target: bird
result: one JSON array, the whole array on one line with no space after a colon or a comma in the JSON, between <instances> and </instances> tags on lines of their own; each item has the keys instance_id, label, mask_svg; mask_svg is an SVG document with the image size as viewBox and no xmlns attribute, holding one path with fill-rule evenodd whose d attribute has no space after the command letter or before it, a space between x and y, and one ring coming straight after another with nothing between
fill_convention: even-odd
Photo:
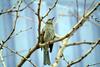
<instances>
[{"instance_id":1,"label":"bird","mask_svg":"<svg viewBox=\"0 0 100 67\"><path fill-rule=\"evenodd\" d=\"M40 38L41 43L44 43L54 39L55 38L55 34L53 24L54 17L52 18L47 20L47 22L45 24L44 28L42 29L42 33L40 35L42 36L40 37L41 39ZM51 54L53 47L53 43L50 43L48 46L48 44L43 47L44 55L44 65L48 65L46 64L50 65L51 64L49 55L49 51Z\"/></svg>"}]
</instances>

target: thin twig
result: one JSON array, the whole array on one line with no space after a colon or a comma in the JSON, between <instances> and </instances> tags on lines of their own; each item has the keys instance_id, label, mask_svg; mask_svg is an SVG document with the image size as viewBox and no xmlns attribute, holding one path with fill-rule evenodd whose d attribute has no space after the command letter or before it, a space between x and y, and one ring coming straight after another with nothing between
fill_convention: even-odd
<instances>
[{"instance_id":1,"label":"thin twig","mask_svg":"<svg viewBox=\"0 0 100 67\"><path fill-rule=\"evenodd\" d=\"M88 67L93 66L93 67L97 65L100 65L100 63L96 63L94 64L89 64L85 67Z\"/></svg>"},{"instance_id":2,"label":"thin twig","mask_svg":"<svg viewBox=\"0 0 100 67\"><path fill-rule=\"evenodd\" d=\"M93 0L88 9L87 10L91 9L96 1L97 0Z\"/></svg>"},{"instance_id":3,"label":"thin twig","mask_svg":"<svg viewBox=\"0 0 100 67\"><path fill-rule=\"evenodd\" d=\"M14 22L12 31L11 32L6 39L6 40L3 41L3 45L4 44L10 39L13 34L15 30L17 21L19 16L18 17L18 13L17 11L16 13L16 17ZM18 6L18 12L19 10L20 6L22 3L22 1L21 1Z\"/></svg>"},{"instance_id":4,"label":"thin twig","mask_svg":"<svg viewBox=\"0 0 100 67\"><path fill-rule=\"evenodd\" d=\"M34 67L37 67L36 64L35 64L30 60L28 60L28 58L26 58L18 53L18 52L12 49L7 46L2 46L6 48L13 53L21 57L22 58L26 59L26 61L30 62Z\"/></svg>"},{"instance_id":5,"label":"thin twig","mask_svg":"<svg viewBox=\"0 0 100 67\"><path fill-rule=\"evenodd\" d=\"M84 0L84 12L83 17L85 15L86 11L86 0Z\"/></svg>"},{"instance_id":6,"label":"thin twig","mask_svg":"<svg viewBox=\"0 0 100 67\"><path fill-rule=\"evenodd\" d=\"M41 20L43 20L47 15L48 17L48 15L51 11L52 9L53 11L54 6L55 8L58 2L58 0L56 0L56 1L52 7L50 8L49 9L47 13L43 16Z\"/></svg>"},{"instance_id":7,"label":"thin twig","mask_svg":"<svg viewBox=\"0 0 100 67\"><path fill-rule=\"evenodd\" d=\"M32 7L30 7L30 4L29 6L25 0L24 1L27 6L27 7L31 9L34 14L35 12L35 15L38 15ZM33 2L30 2L31 5L34 1L31 1Z\"/></svg>"},{"instance_id":8,"label":"thin twig","mask_svg":"<svg viewBox=\"0 0 100 67\"><path fill-rule=\"evenodd\" d=\"M90 17L96 21L96 22L100 22L100 20L97 20L99 19L93 16Z\"/></svg>"},{"instance_id":9,"label":"thin twig","mask_svg":"<svg viewBox=\"0 0 100 67\"><path fill-rule=\"evenodd\" d=\"M65 54L61 54L63 55L63 59L68 65L69 63L66 59L64 55Z\"/></svg>"},{"instance_id":10,"label":"thin twig","mask_svg":"<svg viewBox=\"0 0 100 67\"><path fill-rule=\"evenodd\" d=\"M14 53L9 53L8 55L4 55L3 58L7 58L6 57L14 55ZM19 54L27 51L29 50L18 50L20 51L15 51L18 52ZM4 46L6 46L5 44Z\"/></svg>"},{"instance_id":11,"label":"thin twig","mask_svg":"<svg viewBox=\"0 0 100 67\"><path fill-rule=\"evenodd\" d=\"M34 2L33 1L29 3L27 5L21 9L17 10L19 9L14 10L15 8L15 6L10 9L6 10L7 11L0 12L0 16L1 15L8 13L16 12L20 12L24 10L30 5Z\"/></svg>"},{"instance_id":12,"label":"thin twig","mask_svg":"<svg viewBox=\"0 0 100 67\"><path fill-rule=\"evenodd\" d=\"M84 42L76 42L67 44L66 47L73 46L75 46L85 44L92 45L96 43L94 42L88 42L82 41ZM100 43L99 42L99 44L100 44Z\"/></svg>"},{"instance_id":13,"label":"thin twig","mask_svg":"<svg viewBox=\"0 0 100 67\"><path fill-rule=\"evenodd\" d=\"M23 32L27 31L33 28L31 27L23 30L21 30L15 34L11 36L11 38L16 36Z\"/></svg>"},{"instance_id":14,"label":"thin twig","mask_svg":"<svg viewBox=\"0 0 100 67\"><path fill-rule=\"evenodd\" d=\"M100 40L98 40L86 53L82 56L74 61L71 61L68 65L67 67L69 67L70 65L70 67L75 64L80 62L81 61L90 54L93 50L100 42Z\"/></svg>"},{"instance_id":15,"label":"thin twig","mask_svg":"<svg viewBox=\"0 0 100 67\"><path fill-rule=\"evenodd\" d=\"M93 17L92 15L90 20L89 18L89 21L97 26L100 26L99 22L100 22L100 20L98 20L98 19ZM92 19L92 20L91 21L91 19Z\"/></svg>"},{"instance_id":16,"label":"thin twig","mask_svg":"<svg viewBox=\"0 0 100 67\"><path fill-rule=\"evenodd\" d=\"M36 46L30 49L27 55L23 56L26 58L29 58L33 52L39 48L38 44L37 42ZM17 65L17 67L21 67L25 62L26 61L28 60L25 59L23 57Z\"/></svg>"},{"instance_id":17,"label":"thin twig","mask_svg":"<svg viewBox=\"0 0 100 67\"><path fill-rule=\"evenodd\" d=\"M76 19L77 17L77 23L79 19L79 7L78 0L76 0L76 10L77 8L76 12L77 16Z\"/></svg>"}]
</instances>

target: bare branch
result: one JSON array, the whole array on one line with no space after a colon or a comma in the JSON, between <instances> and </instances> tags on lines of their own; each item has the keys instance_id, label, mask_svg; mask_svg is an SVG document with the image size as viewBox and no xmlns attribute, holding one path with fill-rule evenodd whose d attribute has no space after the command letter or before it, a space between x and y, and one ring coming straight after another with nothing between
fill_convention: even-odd
<instances>
[{"instance_id":1,"label":"bare branch","mask_svg":"<svg viewBox=\"0 0 100 67\"><path fill-rule=\"evenodd\" d=\"M29 58L33 52L39 48L40 36L41 23L40 11L41 5L41 0L39 0L38 6L38 10L37 15L38 13L37 17L38 15L38 24L39 22L38 29L38 42L35 47L31 48L28 53L25 57L25 58ZM20 67L25 63L26 59L22 58L18 65L16 66L19 67Z\"/></svg>"},{"instance_id":2,"label":"bare branch","mask_svg":"<svg viewBox=\"0 0 100 67\"><path fill-rule=\"evenodd\" d=\"M3 40L3 44L4 44L10 39L13 34L15 30L17 21L19 16L18 17L18 12L16 12L16 17L14 23L13 28L11 32L8 36L4 42ZM18 6L18 11L20 7L20 6L22 3L22 1L21 1Z\"/></svg>"},{"instance_id":3,"label":"bare branch","mask_svg":"<svg viewBox=\"0 0 100 67\"><path fill-rule=\"evenodd\" d=\"M89 18L89 21L97 26L100 26L99 22L100 22L100 20L97 19L99 18L94 18L92 15L90 20Z\"/></svg>"},{"instance_id":4,"label":"bare branch","mask_svg":"<svg viewBox=\"0 0 100 67\"><path fill-rule=\"evenodd\" d=\"M3 49L1 49L0 52L0 60L2 64L3 67L7 67L6 66L3 56Z\"/></svg>"},{"instance_id":5,"label":"bare branch","mask_svg":"<svg viewBox=\"0 0 100 67\"><path fill-rule=\"evenodd\" d=\"M68 65L69 63L69 61L67 61L63 53L63 59Z\"/></svg>"},{"instance_id":6,"label":"bare branch","mask_svg":"<svg viewBox=\"0 0 100 67\"><path fill-rule=\"evenodd\" d=\"M24 10L30 5L34 2L33 1L29 3L27 5L21 9L17 10L19 9L15 9L15 6L10 9L6 10L7 11L0 12L0 16L1 15L8 13L16 12L20 12Z\"/></svg>"},{"instance_id":7,"label":"bare branch","mask_svg":"<svg viewBox=\"0 0 100 67\"><path fill-rule=\"evenodd\" d=\"M8 58L6 57L11 56L15 54L16 53L10 52L12 53L8 53L8 55L4 55L3 58ZM15 52L18 52L19 54L27 51L29 50L25 50L22 49ZM8 45L3 45L6 46ZM10 49L11 49L11 48L10 47ZM12 48L12 50L13 50L13 49Z\"/></svg>"},{"instance_id":8,"label":"bare branch","mask_svg":"<svg viewBox=\"0 0 100 67\"><path fill-rule=\"evenodd\" d=\"M78 29L82 26L92 13L99 7L100 3L97 3L92 10L87 13L85 13L87 14L83 16L79 21L72 29L70 32L63 37L61 37L61 38L57 40L51 41L52 43L64 40L65 38L69 39ZM60 49L59 47L59 50L57 54L55 62L52 66L53 67L57 66L62 56L63 51L67 44L63 44L61 47ZM67 39L67 41L68 41L68 40ZM49 41L49 43L50 43L50 42Z\"/></svg>"},{"instance_id":9,"label":"bare branch","mask_svg":"<svg viewBox=\"0 0 100 67\"><path fill-rule=\"evenodd\" d=\"M26 59L25 58L27 58L28 59L34 51L38 49L39 47L39 45L37 43L36 46L30 49L27 55L24 56L24 58L23 57L17 65L17 67L20 67L25 63Z\"/></svg>"},{"instance_id":10,"label":"bare branch","mask_svg":"<svg viewBox=\"0 0 100 67\"><path fill-rule=\"evenodd\" d=\"M35 64L30 60L28 60L28 58L26 58L18 53L18 52L12 49L7 46L2 46L6 48L13 53L21 57L22 58L26 59L26 61L30 62L34 67L37 67L36 64Z\"/></svg>"},{"instance_id":11,"label":"bare branch","mask_svg":"<svg viewBox=\"0 0 100 67\"><path fill-rule=\"evenodd\" d=\"M51 43L52 43L64 40L65 38L69 38L82 26L85 22L86 21L87 21L90 15L99 7L100 3L100 2L98 2L91 11L87 12L79 21L72 29L73 30L69 31L69 33L62 37L60 37L60 38L53 41L48 42Z\"/></svg>"},{"instance_id":12,"label":"bare branch","mask_svg":"<svg viewBox=\"0 0 100 67\"><path fill-rule=\"evenodd\" d=\"M77 8L76 12L77 16L76 19L77 17L77 23L79 19L79 7L78 0L76 0L76 10Z\"/></svg>"},{"instance_id":13,"label":"bare branch","mask_svg":"<svg viewBox=\"0 0 100 67\"><path fill-rule=\"evenodd\" d=\"M85 44L92 45L96 43L94 42L88 42L85 41L81 42L76 42L65 45L67 46L65 47L74 46ZM100 44L100 43L99 42L99 44Z\"/></svg>"},{"instance_id":14,"label":"bare branch","mask_svg":"<svg viewBox=\"0 0 100 67\"><path fill-rule=\"evenodd\" d=\"M84 0L84 14L82 15L85 15L86 11L86 0Z\"/></svg>"},{"instance_id":15,"label":"bare branch","mask_svg":"<svg viewBox=\"0 0 100 67\"><path fill-rule=\"evenodd\" d=\"M93 16L90 17L96 21L96 22L100 22L100 20L97 20L99 19Z\"/></svg>"},{"instance_id":16,"label":"bare branch","mask_svg":"<svg viewBox=\"0 0 100 67\"><path fill-rule=\"evenodd\" d=\"M67 67L69 67L70 65L70 67L75 64L80 62L81 61L90 54L93 50L100 42L100 40L98 40L86 53L82 56L74 61L70 62Z\"/></svg>"},{"instance_id":17,"label":"bare branch","mask_svg":"<svg viewBox=\"0 0 100 67\"><path fill-rule=\"evenodd\" d=\"M93 66L100 65L100 63L96 63L94 64L89 64L85 67L87 67Z\"/></svg>"},{"instance_id":18,"label":"bare branch","mask_svg":"<svg viewBox=\"0 0 100 67\"><path fill-rule=\"evenodd\" d=\"M37 10L38 16L37 14L38 18L38 44L40 41L40 36L41 24L41 18L40 14L41 4L41 0L39 0L38 7L38 12Z\"/></svg>"},{"instance_id":19,"label":"bare branch","mask_svg":"<svg viewBox=\"0 0 100 67\"><path fill-rule=\"evenodd\" d=\"M27 31L33 28L32 27L25 29L21 30L12 36L11 37L11 38L16 36L23 32Z\"/></svg>"},{"instance_id":20,"label":"bare branch","mask_svg":"<svg viewBox=\"0 0 100 67\"><path fill-rule=\"evenodd\" d=\"M27 7L31 9L34 14L35 12L35 15L38 15L32 7L30 7L30 5L29 6L25 0L24 1L27 6ZM29 3L32 4L33 2L33 1Z\"/></svg>"},{"instance_id":21,"label":"bare branch","mask_svg":"<svg viewBox=\"0 0 100 67\"><path fill-rule=\"evenodd\" d=\"M87 10L91 9L93 6L93 4L97 1L93 0L88 9Z\"/></svg>"},{"instance_id":22,"label":"bare branch","mask_svg":"<svg viewBox=\"0 0 100 67\"><path fill-rule=\"evenodd\" d=\"M58 1L59 0L56 0L56 1L52 7L50 8L49 9L47 13L43 16L41 20L43 20L47 15L48 17L48 15L55 6L56 8L56 5Z\"/></svg>"},{"instance_id":23,"label":"bare branch","mask_svg":"<svg viewBox=\"0 0 100 67\"><path fill-rule=\"evenodd\" d=\"M14 23L13 29L6 39L7 40L3 41L3 45L4 44L10 39L13 34L15 30L18 17L18 12L16 12L16 17ZM21 3L20 4L18 8L18 10L19 10Z\"/></svg>"}]
</instances>

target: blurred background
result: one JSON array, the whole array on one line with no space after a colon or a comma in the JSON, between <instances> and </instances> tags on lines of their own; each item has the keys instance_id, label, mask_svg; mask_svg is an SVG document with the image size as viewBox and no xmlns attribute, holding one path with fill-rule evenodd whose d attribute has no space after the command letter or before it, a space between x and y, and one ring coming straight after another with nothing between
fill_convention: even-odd
<instances>
[{"instance_id":1,"label":"blurred background","mask_svg":"<svg viewBox=\"0 0 100 67\"><path fill-rule=\"evenodd\" d=\"M97 2L99 2L99 0L59 0L56 6L44 20L45 23L48 18L55 17L54 24L55 32L60 35L64 35L70 31L71 29L84 14L88 11L92 9ZM35 46L36 42L37 42L38 32L38 21L37 17L34 13L30 8L26 8L26 9L20 12L19 13L19 17L17 22L16 29L12 38L6 43L9 47L10 48L18 52L22 55L26 55L26 54L29 50L31 47ZM84 41L95 41L99 39L100 39L100 22L96 22L94 18L96 18L100 20L100 6L99 9L96 10L85 24L70 38L70 42L69 43ZM11 31L12 31L13 23L15 20L15 13L5 13L7 14L0 15L0 41L5 40ZM91 46L92 45L82 45L78 46L75 46L67 47L64 51L63 53L65 58L67 61L71 61L76 59L83 55ZM84 59L84 60L79 63L72 66L73 67L85 67L86 65L100 62L100 46L98 45L89 56ZM4 62L6 63L7 67L16 67L16 63L17 65L20 60L22 58L20 57L17 55L16 55L7 49L5 48L4 47L3 52ZM43 51L40 50L42 49L38 49L32 54L30 58L34 64L35 63L37 66L38 67L44 67L43 62ZM10 8L14 5L16 5L17 0L0 0L0 12L5 11L5 10ZM44 16L45 14L48 10L48 8L53 6L56 0L42 0L41 12L41 16ZM56 42L54 46L53 51L54 52L50 53L50 57L51 63L54 63L55 59L55 58L57 54L58 49L61 43L62 42ZM24 0L26 1L22 3L21 8L25 7L26 5L32 1L34 1L34 3L29 6L37 12L38 0ZM58 66L59 67L66 67L66 65L67 63L63 60L62 59ZM29 62L25 62L23 66L21 67L32 67L32 66ZM25 30L26 31L19 33L17 36L16 33L17 33L21 31L21 30ZM0 67L2 67L2 61L0 61ZM100 67L100 65L96 65L95 67ZM43 27L46 24L42 24L42 29Z\"/></svg>"}]
</instances>

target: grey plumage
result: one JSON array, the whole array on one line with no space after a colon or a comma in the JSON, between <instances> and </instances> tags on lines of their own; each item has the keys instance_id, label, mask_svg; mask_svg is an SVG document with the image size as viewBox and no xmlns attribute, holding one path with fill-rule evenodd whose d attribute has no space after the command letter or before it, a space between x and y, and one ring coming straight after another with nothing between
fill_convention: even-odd
<instances>
[{"instance_id":1,"label":"grey plumage","mask_svg":"<svg viewBox=\"0 0 100 67\"><path fill-rule=\"evenodd\" d=\"M42 43L44 43L54 39L55 36L53 24L53 20L54 18L50 19L48 19L46 23L44 28L43 29L41 36L41 39L40 39ZM50 47L50 52L52 52L53 44L52 42L52 44L44 46L43 48L44 50L43 49L44 53L44 65L48 64L49 66L51 64L49 56L49 49Z\"/></svg>"}]
</instances>

